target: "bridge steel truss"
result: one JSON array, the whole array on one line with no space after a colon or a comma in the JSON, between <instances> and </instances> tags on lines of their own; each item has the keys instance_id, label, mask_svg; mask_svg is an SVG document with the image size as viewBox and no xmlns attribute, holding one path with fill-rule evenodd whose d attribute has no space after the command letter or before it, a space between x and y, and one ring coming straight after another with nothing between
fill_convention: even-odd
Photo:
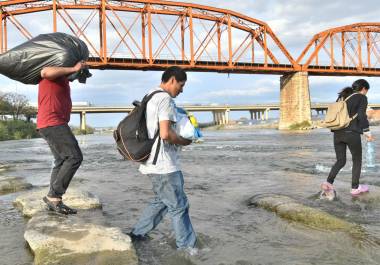
<instances>
[{"instance_id":1,"label":"bridge steel truss","mask_svg":"<svg viewBox=\"0 0 380 265\"><path fill-rule=\"evenodd\" d=\"M223 72L271 74L284 74L303 71L311 75L353 75L380 76L380 48L378 44L380 40L380 23L359 23L330 29L316 34L310 41L296 61L265 22L228 10L195 4L169 1L149 0L25 0L11 0L9 1L0 1L0 54L20 43L20 36L15 40L16 31L27 40L39 34L59 31L78 36L88 45L90 52L89 66L95 69L115 69L160 70L172 65L177 65L191 71ZM30 17L34 13L41 13L38 19Z\"/></svg>"},{"instance_id":2,"label":"bridge steel truss","mask_svg":"<svg viewBox=\"0 0 380 265\"><path fill-rule=\"evenodd\" d=\"M302 64L302 71L308 72L311 75L355 75L376 76L380 76L380 23L358 23L330 29L316 34L310 41L297 60L297 64Z\"/></svg>"},{"instance_id":3,"label":"bridge steel truss","mask_svg":"<svg viewBox=\"0 0 380 265\"><path fill-rule=\"evenodd\" d=\"M27 27L34 24L28 18L28 14L41 12L40 20L45 22L46 33L59 31L78 36L89 46L91 56L89 62L91 68L104 69L122 69L161 70L171 65L177 65L192 71L227 72L272 74L282 74L301 69L268 25L260 20L254 19L232 11L195 4L168 1L142 0L117 1L113 0L48 0L44 1L26 0L0 1L0 10L2 21L0 29L0 52L8 51L9 38L8 33L10 24L27 39L44 32L33 32Z\"/></svg>"}]
</instances>

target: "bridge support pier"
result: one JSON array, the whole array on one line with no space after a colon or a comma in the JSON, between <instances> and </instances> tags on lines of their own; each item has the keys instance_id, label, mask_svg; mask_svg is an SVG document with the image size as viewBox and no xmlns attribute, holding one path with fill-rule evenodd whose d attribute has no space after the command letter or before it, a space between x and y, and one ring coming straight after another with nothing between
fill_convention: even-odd
<instances>
[{"instance_id":1,"label":"bridge support pier","mask_svg":"<svg viewBox=\"0 0 380 265\"><path fill-rule=\"evenodd\" d=\"M308 76L307 72L299 72L285 75L280 78L280 114L279 129L284 130L288 129L291 125L303 122L307 122L311 123L311 104L309 91L309 87Z\"/></svg>"},{"instance_id":2,"label":"bridge support pier","mask_svg":"<svg viewBox=\"0 0 380 265\"><path fill-rule=\"evenodd\" d=\"M250 119L253 120L254 118L254 112L253 111L249 111L250 113Z\"/></svg>"},{"instance_id":3,"label":"bridge support pier","mask_svg":"<svg viewBox=\"0 0 380 265\"><path fill-rule=\"evenodd\" d=\"M230 110L228 109L220 111L213 111L213 116L214 124L219 125L224 125L229 123L229 114Z\"/></svg>"},{"instance_id":4,"label":"bridge support pier","mask_svg":"<svg viewBox=\"0 0 380 265\"><path fill-rule=\"evenodd\" d=\"M80 117L80 128L82 131L86 131L86 112L82 111L84 112L81 112Z\"/></svg>"},{"instance_id":5,"label":"bridge support pier","mask_svg":"<svg viewBox=\"0 0 380 265\"><path fill-rule=\"evenodd\" d=\"M270 109L266 109L265 112L265 120L268 120L269 118L269 113Z\"/></svg>"},{"instance_id":6,"label":"bridge support pier","mask_svg":"<svg viewBox=\"0 0 380 265\"><path fill-rule=\"evenodd\" d=\"M230 109L226 109L224 114L225 116L225 124L229 124L230 121L229 118Z\"/></svg>"}]
</instances>

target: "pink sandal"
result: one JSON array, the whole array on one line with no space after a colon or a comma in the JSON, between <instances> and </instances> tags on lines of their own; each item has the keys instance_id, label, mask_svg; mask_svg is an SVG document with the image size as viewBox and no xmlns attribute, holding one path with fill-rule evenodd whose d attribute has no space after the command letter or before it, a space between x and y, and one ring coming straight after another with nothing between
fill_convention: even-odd
<instances>
[{"instance_id":1,"label":"pink sandal","mask_svg":"<svg viewBox=\"0 0 380 265\"><path fill-rule=\"evenodd\" d=\"M352 189L351 191L351 195L353 196L357 196L363 193L369 192L369 187L366 185L359 185L357 189Z\"/></svg>"},{"instance_id":2,"label":"pink sandal","mask_svg":"<svg viewBox=\"0 0 380 265\"><path fill-rule=\"evenodd\" d=\"M336 195L335 189L334 189L333 185L327 182L325 182L321 184L321 188L322 190L320 194L320 199L326 199L331 201L335 199Z\"/></svg>"}]
</instances>

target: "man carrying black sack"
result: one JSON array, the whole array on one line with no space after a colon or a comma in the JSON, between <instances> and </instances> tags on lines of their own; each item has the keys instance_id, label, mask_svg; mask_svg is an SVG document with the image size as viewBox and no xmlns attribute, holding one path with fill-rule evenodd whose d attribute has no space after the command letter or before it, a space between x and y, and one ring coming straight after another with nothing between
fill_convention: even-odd
<instances>
[{"instance_id":1,"label":"man carrying black sack","mask_svg":"<svg viewBox=\"0 0 380 265\"><path fill-rule=\"evenodd\" d=\"M176 110L173 98L177 97L183 90L187 77L185 71L178 67L173 66L168 68L162 75L162 81L159 87L152 90L149 94L159 90L167 93L157 93L151 98L147 104L146 113L146 122L149 136L152 140L158 129L159 135L152 148L151 154L148 160L140 166L140 172L149 176L152 181L155 197L153 201L147 206L142 215L130 234L133 239L141 239L157 226L167 213L170 215L176 237L176 244L178 249L182 249L192 254L196 254L197 249L194 248L196 241L196 236L191 223L189 215L189 204L184 189L184 181L178 159L180 146L190 145L191 141L183 138L177 134L174 128L176 120ZM161 141L159 149L156 164L153 163L156 151L158 141Z\"/></svg>"},{"instance_id":2,"label":"man carrying black sack","mask_svg":"<svg viewBox=\"0 0 380 265\"><path fill-rule=\"evenodd\" d=\"M81 61L72 67L46 67L41 70L41 76L42 80L39 82L38 103L37 126L39 133L47 142L54 156L54 165L51 174L50 185L50 189L47 195L43 199L50 210L65 214L74 214L78 211L69 207L62 202L62 196L66 191L74 175L81 164L83 157L77 141L68 125L72 107L69 82L67 76L77 72L85 67L85 63Z\"/></svg>"}]
</instances>

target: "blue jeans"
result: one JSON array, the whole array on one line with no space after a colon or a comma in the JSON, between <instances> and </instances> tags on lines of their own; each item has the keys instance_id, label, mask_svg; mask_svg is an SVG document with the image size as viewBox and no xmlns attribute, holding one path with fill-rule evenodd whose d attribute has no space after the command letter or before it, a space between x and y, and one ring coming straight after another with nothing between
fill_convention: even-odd
<instances>
[{"instance_id":1,"label":"blue jeans","mask_svg":"<svg viewBox=\"0 0 380 265\"><path fill-rule=\"evenodd\" d=\"M155 195L154 199L145 209L137 224L133 227L132 234L137 235L144 236L156 227L160 223L167 212L171 218L176 237L176 244L178 248L194 247L196 240L196 236L191 223L189 215L189 204L183 188L184 184L183 176L181 171L177 171L169 174L148 174L151 178Z\"/></svg>"}]
</instances>

